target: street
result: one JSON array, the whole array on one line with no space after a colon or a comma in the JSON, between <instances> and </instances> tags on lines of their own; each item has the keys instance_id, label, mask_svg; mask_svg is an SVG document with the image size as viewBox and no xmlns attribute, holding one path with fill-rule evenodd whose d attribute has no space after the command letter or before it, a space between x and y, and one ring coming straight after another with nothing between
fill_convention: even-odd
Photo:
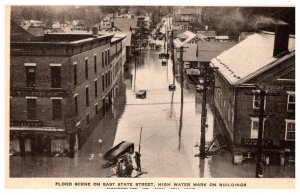
<instances>
[{"instance_id":1,"label":"street","mask_svg":"<svg viewBox=\"0 0 300 195\"><path fill-rule=\"evenodd\" d=\"M128 71L124 73L122 94L115 99L112 107L99 123L95 125L92 133L82 147L76 154L74 159L67 157L55 157L27 156L23 158L16 156L10 156L10 171L11 177L105 177L113 174L111 169L101 167L106 162L102 156L109 149L122 141L134 142L135 148L138 152L140 133L142 127L141 143L140 147L142 168L148 172L139 177L246 177L254 177L256 164L248 163L241 165L233 165L230 153L222 149L218 154L202 160L193 156L200 152L195 145L199 144L200 134L201 101L200 94L196 95L188 82L184 78L183 89L180 88L180 67L175 67L175 91L169 91L168 86L173 83L172 62L169 58L167 66L162 66L158 56L161 51L145 50L137 58L136 71L133 58ZM293 167L287 166L283 167L271 165L265 168L265 177L286 177L295 176ZM206 131L206 142L210 141L213 136L213 111L208 104L208 127ZM138 90L147 90L147 97L143 99L137 99L134 93ZM181 90L183 90L183 103L181 103ZM99 139L103 139L103 143L99 144Z\"/></svg>"}]
</instances>

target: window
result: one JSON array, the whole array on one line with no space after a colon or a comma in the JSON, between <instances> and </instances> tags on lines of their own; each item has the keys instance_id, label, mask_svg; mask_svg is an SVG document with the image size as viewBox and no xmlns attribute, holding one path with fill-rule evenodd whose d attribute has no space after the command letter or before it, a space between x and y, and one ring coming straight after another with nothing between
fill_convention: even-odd
<instances>
[{"instance_id":1,"label":"window","mask_svg":"<svg viewBox=\"0 0 300 195\"><path fill-rule=\"evenodd\" d=\"M110 63L110 49L108 49L108 63Z\"/></svg>"},{"instance_id":2,"label":"window","mask_svg":"<svg viewBox=\"0 0 300 195\"><path fill-rule=\"evenodd\" d=\"M87 80L88 76L88 60L86 57L85 62L85 77Z\"/></svg>"},{"instance_id":3,"label":"window","mask_svg":"<svg viewBox=\"0 0 300 195\"><path fill-rule=\"evenodd\" d=\"M105 50L105 65L109 64L107 62L107 50Z\"/></svg>"},{"instance_id":4,"label":"window","mask_svg":"<svg viewBox=\"0 0 300 195\"><path fill-rule=\"evenodd\" d=\"M253 139L257 139L258 137L259 121L259 119L257 118L251 118L251 138ZM263 127L263 135L264 133L264 124L265 120L264 118Z\"/></svg>"},{"instance_id":5,"label":"window","mask_svg":"<svg viewBox=\"0 0 300 195\"><path fill-rule=\"evenodd\" d=\"M89 114L90 113L86 114L86 118L87 124L90 124Z\"/></svg>"},{"instance_id":6,"label":"window","mask_svg":"<svg viewBox=\"0 0 300 195\"><path fill-rule=\"evenodd\" d=\"M86 87L86 106L89 106L89 89L90 88Z\"/></svg>"},{"instance_id":7,"label":"window","mask_svg":"<svg viewBox=\"0 0 300 195\"><path fill-rule=\"evenodd\" d=\"M94 82L95 87L94 85L95 89L95 98L96 98L98 94L97 93L97 78Z\"/></svg>"},{"instance_id":8,"label":"window","mask_svg":"<svg viewBox=\"0 0 300 195\"><path fill-rule=\"evenodd\" d=\"M231 114L231 108L229 106L227 116L227 120L229 123L231 116L230 117Z\"/></svg>"},{"instance_id":9,"label":"window","mask_svg":"<svg viewBox=\"0 0 300 195\"><path fill-rule=\"evenodd\" d=\"M95 104L95 113L97 116L98 112L98 104Z\"/></svg>"},{"instance_id":10,"label":"window","mask_svg":"<svg viewBox=\"0 0 300 195\"><path fill-rule=\"evenodd\" d=\"M75 110L75 114L78 115L78 97L76 94L74 97Z\"/></svg>"},{"instance_id":11,"label":"window","mask_svg":"<svg viewBox=\"0 0 300 195\"><path fill-rule=\"evenodd\" d=\"M60 88L61 86L61 67L59 66L51 66L51 87L54 88Z\"/></svg>"},{"instance_id":12,"label":"window","mask_svg":"<svg viewBox=\"0 0 300 195\"><path fill-rule=\"evenodd\" d=\"M108 83L108 75L106 71L105 76L105 86L107 89Z\"/></svg>"},{"instance_id":13,"label":"window","mask_svg":"<svg viewBox=\"0 0 300 195\"><path fill-rule=\"evenodd\" d=\"M97 71L97 57L98 56L94 55L94 73L98 72Z\"/></svg>"},{"instance_id":14,"label":"window","mask_svg":"<svg viewBox=\"0 0 300 195\"><path fill-rule=\"evenodd\" d=\"M74 63L73 66L74 82L74 85L77 85L77 63Z\"/></svg>"},{"instance_id":15,"label":"window","mask_svg":"<svg viewBox=\"0 0 300 195\"><path fill-rule=\"evenodd\" d=\"M61 120L62 118L62 108L61 99L52 99L52 110L53 120Z\"/></svg>"},{"instance_id":16,"label":"window","mask_svg":"<svg viewBox=\"0 0 300 195\"><path fill-rule=\"evenodd\" d=\"M35 76L36 68L35 66L27 66L25 67L26 69L26 87L35 87L36 85L36 80Z\"/></svg>"},{"instance_id":17,"label":"window","mask_svg":"<svg viewBox=\"0 0 300 195\"><path fill-rule=\"evenodd\" d=\"M107 85L110 86L110 71L108 71L107 75L108 79L107 77L108 82L107 80Z\"/></svg>"},{"instance_id":18,"label":"window","mask_svg":"<svg viewBox=\"0 0 300 195\"><path fill-rule=\"evenodd\" d=\"M286 120L285 136L285 140L290 141L295 141L295 121L293 120L286 119L285 122Z\"/></svg>"},{"instance_id":19,"label":"window","mask_svg":"<svg viewBox=\"0 0 300 195\"><path fill-rule=\"evenodd\" d=\"M112 73L114 72L110 71L110 84L112 84L113 80L113 74Z\"/></svg>"},{"instance_id":20,"label":"window","mask_svg":"<svg viewBox=\"0 0 300 195\"><path fill-rule=\"evenodd\" d=\"M38 100L34 97L30 98L32 97L29 98L28 96L27 101L27 116L29 120L33 120L36 119L37 105L36 100Z\"/></svg>"},{"instance_id":21,"label":"window","mask_svg":"<svg viewBox=\"0 0 300 195\"><path fill-rule=\"evenodd\" d=\"M232 107L231 112L232 112L231 115L231 121L233 127L234 124L234 109Z\"/></svg>"},{"instance_id":22,"label":"window","mask_svg":"<svg viewBox=\"0 0 300 195\"><path fill-rule=\"evenodd\" d=\"M258 138L258 130L259 124L258 119L256 120L252 120L251 129L251 138Z\"/></svg>"},{"instance_id":23,"label":"window","mask_svg":"<svg viewBox=\"0 0 300 195\"><path fill-rule=\"evenodd\" d=\"M102 52L102 67L104 67L104 52Z\"/></svg>"},{"instance_id":24,"label":"window","mask_svg":"<svg viewBox=\"0 0 300 195\"><path fill-rule=\"evenodd\" d=\"M102 76L102 91L106 90L105 89L105 82L104 73Z\"/></svg>"},{"instance_id":25,"label":"window","mask_svg":"<svg viewBox=\"0 0 300 195\"><path fill-rule=\"evenodd\" d=\"M287 107L287 111L289 111L294 112L295 110L295 92L288 91L287 93L288 93Z\"/></svg>"},{"instance_id":26,"label":"window","mask_svg":"<svg viewBox=\"0 0 300 195\"><path fill-rule=\"evenodd\" d=\"M260 95L258 94L254 95L253 96L253 109L259 109L260 107ZM264 110L266 106L266 98L265 96L264 105Z\"/></svg>"}]
</instances>

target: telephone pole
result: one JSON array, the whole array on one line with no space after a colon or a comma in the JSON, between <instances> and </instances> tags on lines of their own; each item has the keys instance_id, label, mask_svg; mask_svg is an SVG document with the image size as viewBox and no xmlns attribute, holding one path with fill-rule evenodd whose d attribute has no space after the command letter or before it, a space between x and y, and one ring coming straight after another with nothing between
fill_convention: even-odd
<instances>
[{"instance_id":1,"label":"telephone pole","mask_svg":"<svg viewBox=\"0 0 300 195\"><path fill-rule=\"evenodd\" d=\"M205 132L206 132L205 130L207 126L206 124L207 112L206 105L206 101L207 83L207 76L208 64L204 64L204 76L203 91L202 106L201 123L201 128L200 145L200 153L199 155L201 159L205 159L206 156L205 151Z\"/></svg>"},{"instance_id":2,"label":"telephone pole","mask_svg":"<svg viewBox=\"0 0 300 195\"><path fill-rule=\"evenodd\" d=\"M203 83L200 83L200 85L202 85L201 89L196 93L202 93L202 109L201 118L200 137L200 148L198 144L194 147L199 147L199 154L196 154L195 157L200 157L200 159L205 159L207 155L206 152L205 146L206 140L205 134L206 132L206 128L209 126L205 123L207 123L207 111L206 107L207 101L207 95L208 85L209 87L212 83L210 82L214 81L213 78L213 71L218 68L211 68L209 67L209 63L205 62L201 64L200 64L203 68L204 75L203 78Z\"/></svg>"},{"instance_id":3,"label":"telephone pole","mask_svg":"<svg viewBox=\"0 0 300 195\"><path fill-rule=\"evenodd\" d=\"M258 129L257 148L257 155L256 160L257 158L256 165L256 177L259 178L263 177L263 171L261 163L262 155L262 148L263 136L264 118L269 115L266 115L265 112L265 100L266 96L278 96L281 94L274 92L270 92L267 90L266 90L264 86L259 84L256 84L256 88L257 86L258 90L253 90L250 92L245 92L245 95L258 95L259 97L259 124Z\"/></svg>"}]
</instances>

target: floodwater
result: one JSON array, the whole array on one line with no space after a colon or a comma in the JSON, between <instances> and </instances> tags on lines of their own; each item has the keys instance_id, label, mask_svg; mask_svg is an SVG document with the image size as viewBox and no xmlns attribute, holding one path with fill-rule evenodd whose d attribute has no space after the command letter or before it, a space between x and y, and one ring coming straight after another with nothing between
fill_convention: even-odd
<instances>
[{"instance_id":1,"label":"floodwater","mask_svg":"<svg viewBox=\"0 0 300 195\"><path fill-rule=\"evenodd\" d=\"M122 141L134 142L136 152L140 148L142 169L147 170L148 173L139 177L247 177L255 177L255 164L247 163L240 165L233 165L230 153L224 150L216 155L203 160L193 156L199 153L199 149L194 145L199 144L200 136L201 104L201 95L196 95L191 85L184 79L181 89L180 68L175 67L175 78L172 69L173 65L171 59L166 66L162 66L158 55L161 51L145 50L136 61L136 70L133 60L128 71L124 73L123 84L123 90L120 96L115 99L113 107L99 123L95 124L94 130L80 150L76 153L75 158L61 157L47 157L29 156L22 158L15 156L10 156L10 177L105 177L112 174L112 169L101 167L105 162L102 156L108 149ZM283 167L270 165L265 170L265 177L295 177L294 167L288 166ZM213 110L207 104L208 114L207 119L208 127L206 131L206 141L212 140L213 134ZM138 100L134 94L139 90L147 90L147 98ZM169 91L168 86L173 83L177 86L175 91ZM99 138L104 141L100 146Z\"/></svg>"}]
</instances>

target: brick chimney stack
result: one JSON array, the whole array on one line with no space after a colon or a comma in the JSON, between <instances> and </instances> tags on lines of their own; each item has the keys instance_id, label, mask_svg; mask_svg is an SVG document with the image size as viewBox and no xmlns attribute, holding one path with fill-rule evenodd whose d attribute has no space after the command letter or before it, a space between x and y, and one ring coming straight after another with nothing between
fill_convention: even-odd
<instances>
[{"instance_id":1,"label":"brick chimney stack","mask_svg":"<svg viewBox=\"0 0 300 195\"><path fill-rule=\"evenodd\" d=\"M92 27L92 35L95 37L99 36L98 35L98 28L96 27Z\"/></svg>"},{"instance_id":2,"label":"brick chimney stack","mask_svg":"<svg viewBox=\"0 0 300 195\"><path fill-rule=\"evenodd\" d=\"M274 43L273 57L280 57L278 56L283 55L287 53L288 53L288 49L289 35L289 27L287 23L279 23L281 24L276 24Z\"/></svg>"}]
</instances>

